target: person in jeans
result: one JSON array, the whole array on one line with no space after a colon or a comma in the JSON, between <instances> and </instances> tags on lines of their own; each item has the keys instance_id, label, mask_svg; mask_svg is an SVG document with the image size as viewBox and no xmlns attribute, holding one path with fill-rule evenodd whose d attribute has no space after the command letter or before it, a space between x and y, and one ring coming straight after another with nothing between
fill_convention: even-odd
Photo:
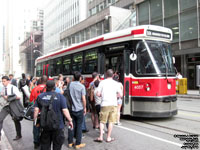
<instances>
[{"instance_id":1,"label":"person in jeans","mask_svg":"<svg viewBox=\"0 0 200 150\"><path fill-rule=\"evenodd\" d=\"M83 118L86 113L86 97L85 99L86 92L85 87L80 83L81 77L81 73L76 71L75 73L74 71L74 80L70 85L70 92L72 99L72 104L73 102L71 114L73 121L74 128L72 129L68 129L68 146L71 147L74 145L73 140L74 135L76 139L75 148L78 149L84 147L85 147L86 144L85 143L81 143L82 137L82 126Z\"/></svg>"},{"instance_id":2,"label":"person in jeans","mask_svg":"<svg viewBox=\"0 0 200 150\"><path fill-rule=\"evenodd\" d=\"M16 99L20 101L21 95L17 87L10 84L9 77L7 76L3 76L2 79L3 86L2 90L1 95L4 99L4 101L0 104L4 106L3 107L1 110L0 115L0 138L1 136L1 132L3 125L3 121L9 113L11 116L11 110L9 106L8 97L10 95L14 94L16 95ZM17 120L13 119L14 123L15 123L16 133L17 133L16 138L12 139L14 140L18 140L22 138L21 131L21 124L19 120ZM13 94L12 92L13 90Z\"/></svg>"},{"instance_id":3,"label":"person in jeans","mask_svg":"<svg viewBox=\"0 0 200 150\"><path fill-rule=\"evenodd\" d=\"M31 92L30 99L30 103L35 104L35 102L37 98L41 93L46 92L46 84L48 79L46 75L43 75L40 80L41 80L40 84L34 88L33 89ZM33 123L33 137L34 147L35 149L39 148L40 144L40 125L38 122L37 124Z\"/></svg>"},{"instance_id":4,"label":"person in jeans","mask_svg":"<svg viewBox=\"0 0 200 150\"><path fill-rule=\"evenodd\" d=\"M53 141L53 150L61 150L65 138L64 137L64 116L66 117L69 122L69 125L72 129L73 127L72 119L67 108L66 101L65 97L61 94L54 91L55 87L55 85L54 81L50 80L48 80L46 84L46 92L39 95L35 103L34 116L34 121L36 121L36 119L39 113L39 111L42 107L42 103L47 103L51 100L51 96L54 95L55 95L54 99L52 103L53 109L60 118L59 117L60 122L59 125L59 129L54 129L50 130L48 129L42 128L41 139L41 150L48 150L51 148L51 144Z\"/></svg>"}]
</instances>

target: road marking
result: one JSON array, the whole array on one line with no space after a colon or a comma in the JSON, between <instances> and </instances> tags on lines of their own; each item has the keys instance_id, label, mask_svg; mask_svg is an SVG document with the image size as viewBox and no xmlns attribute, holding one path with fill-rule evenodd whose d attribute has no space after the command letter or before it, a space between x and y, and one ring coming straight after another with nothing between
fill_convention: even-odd
<instances>
[{"instance_id":1,"label":"road marking","mask_svg":"<svg viewBox=\"0 0 200 150\"><path fill-rule=\"evenodd\" d=\"M126 127L120 126L115 126L119 128L121 128L132 132L136 132L135 133L143 135L157 140L168 143L181 147L182 147L182 144L177 143L163 139L158 137L147 134L136 130L131 129Z\"/></svg>"}]
</instances>

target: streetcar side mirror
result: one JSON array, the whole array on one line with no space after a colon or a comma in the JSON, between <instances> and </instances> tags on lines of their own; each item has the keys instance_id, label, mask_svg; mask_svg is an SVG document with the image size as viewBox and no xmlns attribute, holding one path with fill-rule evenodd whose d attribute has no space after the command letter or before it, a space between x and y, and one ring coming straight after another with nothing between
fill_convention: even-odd
<instances>
[{"instance_id":1,"label":"streetcar side mirror","mask_svg":"<svg viewBox=\"0 0 200 150\"><path fill-rule=\"evenodd\" d=\"M135 61L137 58L137 56L134 51L130 54L130 57L129 57L131 61Z\"/></svg>"}]
</instances>

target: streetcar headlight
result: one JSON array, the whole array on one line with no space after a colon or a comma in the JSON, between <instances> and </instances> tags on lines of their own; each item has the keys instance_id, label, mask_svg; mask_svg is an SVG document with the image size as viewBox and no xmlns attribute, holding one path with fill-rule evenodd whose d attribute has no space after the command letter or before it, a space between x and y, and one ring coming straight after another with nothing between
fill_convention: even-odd
<instances>
[{"instance_id":1,"label":"streetcar headlight","mask_svg":"<svg viewBox=\"0 0 200 150\"><path fill-rule=\"evenodd\" d=\"M150 91L150 87L147 87L146 90L149 91Z\"/></svg>"},{"instance_id":2,"label":"streetcar headlight","mask_svg":"<svg viewBox=\"0 0 200 150\"><path fill-rule=\"evenodd\" d=\"M147 83L145 84L146 88L146 91L150 91L151 90L150 86L151 87L149 83Z\"/></svg>"},{"instance_id":3,"label":"streetcar headlight","mask_svg":"<svg viewBox=\"0 0 200 150\"><path fill-rule=\"evenodd\" d=\"M167 85L168 90L169 89L171 89L171 84L169 82Z\"/></svg>"}]
</instances>

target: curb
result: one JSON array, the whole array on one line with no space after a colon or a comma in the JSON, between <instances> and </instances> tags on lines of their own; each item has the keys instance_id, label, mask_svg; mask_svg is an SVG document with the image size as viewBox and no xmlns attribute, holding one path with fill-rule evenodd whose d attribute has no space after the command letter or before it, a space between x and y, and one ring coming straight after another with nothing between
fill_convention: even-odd
<instances>
[{"instance_id":1,"label":"curb","mask_svg":"<svg viewBox=\"0 0 200 150\"><path fill-rule=\"evenodd\" d=\"M193 94L195 95L191 94L193 95L189 94L190 95L187 94L185 95L177 95L177 98L189 98L196 99L200 99L200 95L199 95Z\"/></svg>"}]
</instances>

